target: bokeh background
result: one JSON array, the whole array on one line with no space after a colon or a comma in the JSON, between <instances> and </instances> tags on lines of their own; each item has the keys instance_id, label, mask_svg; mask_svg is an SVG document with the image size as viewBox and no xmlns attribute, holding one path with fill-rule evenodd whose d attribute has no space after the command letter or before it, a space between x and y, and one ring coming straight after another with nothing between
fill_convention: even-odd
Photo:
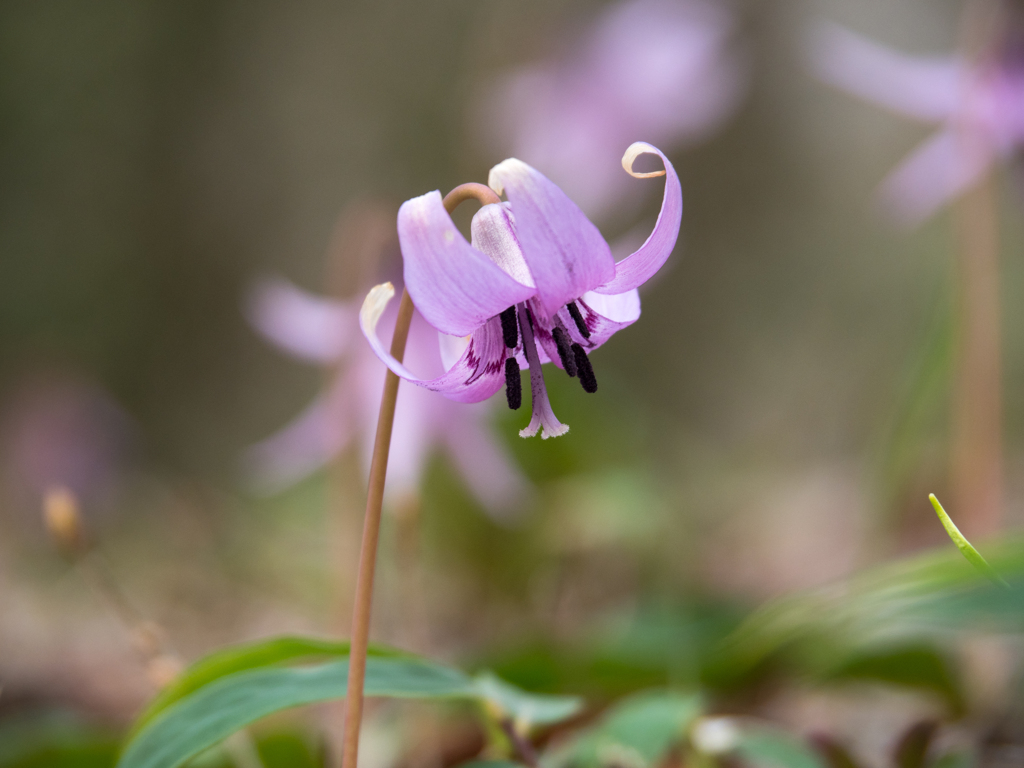
<instances>
[{"instance_id":1,"label":"bokeh background","mask_svg":"<svg viewBox=\"0 0 1024 768\"><path fill-rule=\"evenodd\" d=\"M310 293L350 300L399 268L396 251L385 246L373 276L353 262L346 240L371 213L389 219L407 197L487 178L488 168L517 150L497 102L510 74L570 58L611 4L564 0L319 2L13 2L0 8L0 724L60 721L116 735L156 689L122 615L55 548L41 517L43 495L53 484L71 485L103 566L138 613L159 626L172 653L188 661L224 643L289 632L345 635L364 491L361 449L355 444L300 482L269 492L246 471L245 451L292 419L331 380L331 370L294 361L259 335L245 315L254 288L267 276L285 278ZM957 47L962 3L949 0L780 0L717 6L732 15L721 44L733 95L706 127L660 140L681 177L685 206L680 240L669 266L642 290L643 318L592 356L602 389L590 397L565 378L547 373L555 411L572 431L556 440L519 439L526 417L496 402L487 419L530 485L513 522L494 522L442 448L430 454L414 515L393 502L385 525L374 636L467 665L491 665L526 685L607 697L660 680L699 675L700 650L764 601L945 540L926 498L948 489L950 365L945 354L955 289L953 227L947 210L910 229L892 226L877 210L875 188L928 131L820 83L808 67L805 36L813 23L828 19L911 53L946 53ZM1007 528L1021 515L1022 338L1021 189L1015 167L997 173L1001 227ZM633 242L657 216L661 181L635 182L594 218L610 242ZM675 648L671 670L627 659L588 668L588 649L611 647L630 631ZM894 693L897 705L871 705L893 732L931 705ZM798 725L823 708L786 693L768 709ZM636 134L600 161L615 164Z\"/></svg>"}]
</instances>

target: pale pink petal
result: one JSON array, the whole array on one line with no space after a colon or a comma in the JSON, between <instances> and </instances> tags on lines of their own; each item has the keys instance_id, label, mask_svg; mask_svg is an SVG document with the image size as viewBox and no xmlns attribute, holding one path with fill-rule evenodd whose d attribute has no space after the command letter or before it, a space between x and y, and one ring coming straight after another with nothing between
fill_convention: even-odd
<instances>
[{"instance_id":1,"label":"pale pink petal","mask_svg":"<svg viewBox=\"0 0 1024 768\"><path fill-rule=\"evenodd\" d=\"M329 363L337 360L346 350L355 329L357 312L355 307L346 303L326 299L310 294L279 278L271 278L259 282L248 297L246 314L251 324L267 338L296 357L319 363Z\"/></svg>"},{"instance_id":2,"label":"pale pink petal","mask_svg":"<svg viewBox=\"0 0 1024 768\"><path fill-rule=\"evenodd\" d=\"M596 227L560 189L535 169L516 159L508 159L491 169L488 184L499 194L506 193L515 215L516 233L526 262L537 286L537 295L545 314L550 317L562 306L590 290L611 280L615 273L615 264L608 245Z\"/></svg>"},{"instance_id":3,"label":"pale pink petal","mask_svg":"<svg viewBox=\"0 0 1024 768\"><path fill-rule=\"evenodd\" d=\"M346 376L337 376L328 391L316 398L298 417L274 434L249 448L243 456L243 470L255 489L267 493L277 492L301 480L326 465L350 441L353 430L349 400L355 393L352 379Z\"/></svg>"},{"instance_id":4,"label":"pale pink petal","mask_svg":"<svg viewBox=\"0 0 1024 768\"><path fill-rule=\"evenodd\" d=\"M500 325L497 318L493 318L477 329L461 358L445 373L433 379L422 379L389 354L377 334L377 323L394 294L394 288L389 282L375 287L367 296L360 313L360 325L375 354L398 376L417 385L442 394L449 399L461 402L477 402L491 396L504 385L504 362L506 353Z\"/></svg>"},{"instance_id":5,"label":"pale pink petal","mask_svg":"<svg viewBox=\"0 0 1024 768\"><path fill-rule=\"evenodd\" d=\"M455 226L445 209L439 192L435 191L407 201L401 206L398 217L398 232L403 255L405 283L417 308L426 320L437 329L450 335L463 336L470 334L489 318L533 295L535 291L533 287L519 283L482 253L468 243Z\"/></svg>"},{"instance_id":6,"label":"pale pink petal","mask_svg":"<svg viewBox=\"0 0 1024 768\"><path fill-rule=\"evenodd\" d=\"M910 117L935 122L948 119L957 113L965 71L962 63L957 57L916 57L891 50L835 24L822 22L813 29L809 42L810 63L816 75L824 81L870 101Z\"/></svg>"},{"instance_id":7,"label":"pale pink petal","mask_svg":"<svg viewBox=\"0 0 1024 768\"><path fill-rule=\"evenodd\" d=\"M454 462L470 489L492 518L500 522L509 522L516 517L530 487L504 445L496 439L486 422L487 410L483 404L458 406L462 409L459 417L448 420L443 427L443 435Z\"/></svg>"},{"instance_id":8,"label":"pale pink petal","mask_svg":"<svg viewBox=\"0 0 1024 768\"><path fill-rule=\"evenodd\" d=\"M627 173L638 178L665 175L663 202L654 229L644 244L634 253L616 264L614 279L594 290L600 294L619 294L638 287L652 277L663 265L674 249L679 232L683 203L680 183L671 163L660 150L643 142L637 142L630 146L623 158L622 163ZM647 153L657 154L662 160L665 168L663 172L640 174L633 171L633 164L638 156Z\"/></svg>"},{"instance_id":9,"label":"pale pink petal","mask_svg":"<svg viewBox=\"0 0 1024 768\"><path fill-rule=\"evenodd\" d=\"M880 188L880 196L883 212L903 225L914 225L927 218L941 207L955 198L979 178L992 161L992 151L983 145L975 143L970 146L955 128L947 128L935 134L920 146L889 175Z\"/></svg>"}]
</instances>

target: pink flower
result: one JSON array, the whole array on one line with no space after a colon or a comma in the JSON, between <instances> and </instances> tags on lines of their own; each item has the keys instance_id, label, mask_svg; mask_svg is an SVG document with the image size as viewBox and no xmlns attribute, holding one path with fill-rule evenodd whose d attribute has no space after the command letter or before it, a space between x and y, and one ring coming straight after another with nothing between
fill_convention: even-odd
<instances>
[{"instance_id":1,"label":"pink flower","mask_svg":"<svg viewBox=\"0 0 1024 768\"><path fill-rule=\"evenodd\" d=\"M834 24L822 24L816 29L811 42L811 63L816 74L824 81L915 120L940 126L938 130L898 166L883 183L880 192L884 207L905 225L921 222L973 184L997 161L1009 157L1024 141L1024 67L1021 62L1010 58L985 60L971 67L959 56L926 57L912 56L890 50Z\"/></svg>"},{"instance_id":2,"label":"pink flower","mask_svg":"<svg viewBox=\"0 0 1024 768\"><path fill-rule=\"evenodd\" d=\"M349 304L313 296L280 279L262 282L250 300L249 319L268 339L301 360L337 369L330 386L296 420L246 452L247 469L263 490L278 490L316 471L354 440L361 441L365 466L369 466L385 372L365 343L352 344L357 337L357 309ZM471 490L492 516L499 519L510 514L524 495L528 485L503 446L493 436L487 423L489 409L484 403L469 409L436 398L416 388L405 388L399 395L388 472L387 494L393 500L416 492L430 452L439 445L447 450ZM411 363L439 373L442 368L437 334L421 319L415 319L410 331L409 358ZM394 312L384 322L393 327Z\"/></svg>"},{"instance_id":3,"label":"pink flower","mask_svg":"<svg viewBox=\"0 0 1024 768\"><path fill-rule=\"evenodd\" d=\"M725 5L701 0L634 0L610 6L569 49L568 55L515 71L495 82L475 109L478 132L493 153L509 153L542 168L590 216L600 218L631 195L629 179L620 173L613 158L638 135L658 146L668 147L699 140L715 129L735 108L744 86L744 62L728 48L735 21Z\"/></svg>"},{"instance_id":4,"label":"pink flower","mask_svg":"<svg viewBox=\"0 0 1024 768\"><path fill-rule=\"evenodd\" d=\"M569 429L553 415L540 366L548 361L578 377L585 391L596 392L597 381L587 354L640 317L638 288L658 271L673 251L680 225L683 198L676 172L661 150L640 141L630 146L621 162L628 173L638 177L666 175L662 208L652 233L638 250L617 264L602 235L565 193L535 169L516 159L505 160L491 170L488 184L498 194L507 193L508 202L485 205L475 215L471 224L472 244L466 242L445 210L437 190L404 202L398 214L398 231L403 255L405 284L418 311L433 328L450 337L443 345L457 349L441 375L424 379L391 357L377 335L377 324L394 292L390 284L375 287L367 297L360 314L360 324L375 353L397 376L462 403L483 401L505 386L509 406L517 409L521 402L519 368L530 368L533 418L520 436L562 436ZM658 154L666 170L640 175L631 170L638 155Z\"/></svg>"}]
</instances>

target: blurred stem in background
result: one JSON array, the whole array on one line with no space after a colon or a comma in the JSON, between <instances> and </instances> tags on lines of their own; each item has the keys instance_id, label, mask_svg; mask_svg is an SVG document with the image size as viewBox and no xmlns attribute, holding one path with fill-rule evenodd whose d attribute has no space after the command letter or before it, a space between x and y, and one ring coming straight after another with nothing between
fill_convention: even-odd
<instances>
[{"instance_id":1,"label":"blurred stem in background","mask_svg":"<svg viewBox=\"0 0 1024 768\"><path fill-rule=\"evenodd\" d=\"M990 169L956 203L954 213L957 252L958 318L955 341L955 371L952 420L951 478L956 507L963 511L963 526L969 535L983 537L996 533L1002 525L1003 501L1001 316L1000 307L999 243L997 203L993 174ZM962 46L967 59L973 62L995 54L1001 31L999 4L991 0L967 0L962 23ZM961 122L959 139L968 153L984 152L977 126Z\"/></svg>"}]
</instances>

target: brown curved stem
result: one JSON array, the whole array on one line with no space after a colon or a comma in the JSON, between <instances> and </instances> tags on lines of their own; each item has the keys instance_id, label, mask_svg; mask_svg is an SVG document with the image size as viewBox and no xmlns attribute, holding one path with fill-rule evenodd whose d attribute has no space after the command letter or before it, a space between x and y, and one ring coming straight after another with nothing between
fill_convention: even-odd
<instances>
[{"instance_id":1,"label":"brown curved stem","mask_svg":"<svg viewBox=\"0 0 1024 768\"><path fill-rule=\"evenodd\" d=\"M342 752L342 768L356 768L363 707L365 674L376 558L380 529L385 480L400 378L388 369L381 401L370 472L367 502L361 548L352 626ZM500 202L500 198L489 188L482 184L468 183L456 187L444 199L445 208L450 213L462 202L474 199L484 205ZM403 291L390 352L399 362L403 360L414 306L407 289Z\"/></svg>"}]
</instances>

